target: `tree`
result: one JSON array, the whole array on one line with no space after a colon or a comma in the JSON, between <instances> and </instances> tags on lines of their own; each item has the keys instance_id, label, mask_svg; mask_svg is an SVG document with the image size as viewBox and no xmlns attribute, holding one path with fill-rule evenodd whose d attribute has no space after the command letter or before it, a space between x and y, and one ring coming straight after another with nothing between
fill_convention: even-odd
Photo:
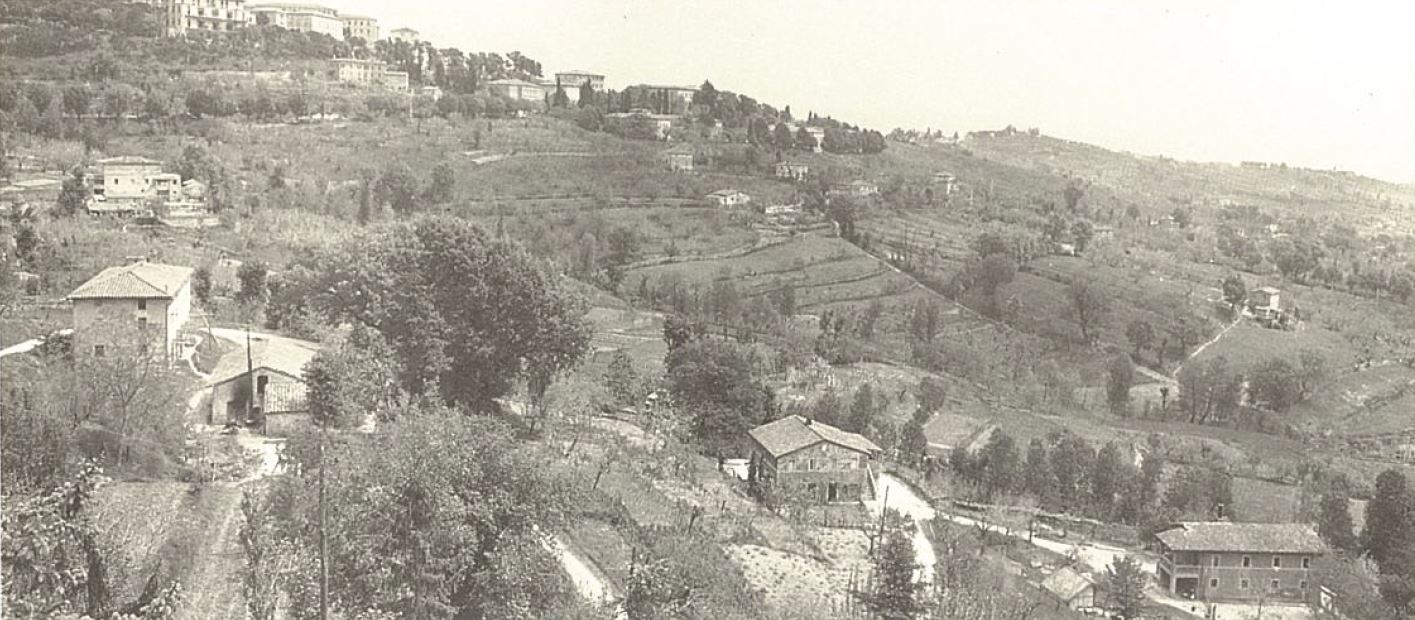
<instances>
[{"instance_id":1,"label":"tree","mask_svg":"<svg viewBox=\"0 0 1415 620\"><path fill-rule=\"evenodd\" d=\"M1086 249L1094 236L1094 228L1089 221L1078 219L1072 224L1071 233L1077 254L1083 253Z\"/></svg>"},{"instance_id":2,"label":"tree","mask_svg":"<svg viewBox=\"0 0 1415 620\"><path fill-rule=\"evenodd\" d=\"M434 167L430 184L425 193L425 199L432 204L446 204L451 202L455 199L456 185L456 179L451 166L444 162Z\"/></svg>"},{"instance_id":3,"label":"tree","mask_svg":"<svg viewBox=\"0 0 1415 620\"><path fill-rule=\"evenodd\" d=\"M1098 337L1096 330L1104 319L1109 309L1109 300L1105 296L1098 283L1087 277L1074 278L1068 288L1068 296L1071 312L1081 331L1084 342L1092 345Z\"/></svg>"},{"instance_id":4,"label":"tree","mask_svg":"<svg viewBox=\"0 0 1415 620\"><path fill-rule=\"evenodd\" d=\"M268 313L275 328L283 319L310 312L333 323L362 324L374 330L392 347L402 388L415 395L435 395L472 409L491 410L495 399L508 393L514 380L537 373L558 373L576 364L587 348L589 333L583 318L583 301L513 241L492 240L481 228L461 218L438 216L366 228L343 242L316 251L299 259L282 273L282 283Z\"/></svg>"},{"instance_id":5,"label":"tree","mask_svg":"<svg viewBox=\"0 0 1415 620\"><path fill-rule=\"evenodd\" d=\"M555 90L552 95L550 103L552 107L565 108L569 106L569 98L562 85L557 82Z\"/></svg>"},{"instance_id":6,"label":"tree","mask_svg":"<svg viewBox=\"0 0 1415 620\"><path fill-rule=\"evenodd\" d=\"M1130 556L1116 556L1111 565L1107 567L1106 576L1113 608L1123 620L1141 619L1146 601L1144 590L1147 579L1140 563Z\"/></svg>"},{"instance_id":7,"label":"tree","mask_svg":"<svg viewBox=\"0 0 1415 620\"><path fill-rule=\"evenodd\" d=\"M269 296L268 278L269 270L268 266L260 261L248 261L241 264L237 271L237 279L239 283L239 289L235 297L237 303L259 305L265 303Z\"/></svg>"},{"instance_id":8,"label":"tree","mask_svg":"<svg viewBox=\"0 0 1415 620\"><path fill-rule=\"evenodd\" d=\"M1029 444L1023 474L1023 486L1026 491L1031 494L1041 502L1049 498L1053 491L1053 481L1051 473L1048 467L1048 460L1046 446L1041 440L1034 438Z\"/></svg>"},{"instance_id":9,"label":"tree","mask_svg":"<svg viewBox=\"0 0 1415 620\"><path fill-rule=\"evenodd\" d=\"M1356 537L1349 507L1349 497L1342 491L1334 489L1321 497L1319 508L1318 523L1318 533L1333 549L1349 552L1356 551L1359 542Z\"/></svg>"},{"instance_id":10,"label":"tree","mask_svg":"<svg viewBox=\"0 0 1415 620\"><path fill-rule=\"evenodd\" d=\"M1171 212L1171 217L1178 227L1182 229L1187 228L1192 222L1192 212L1190 209L1183 207L1177 207Z\"/></svg>"},{"instance_id":11,"label":"tree","mask_svg":"<svg viewBox=\"0 0 1415 620\"><path fill-rule=\"evenodd\" d=\"M362 325L356 325L349 335L333 346L323 348L305 367L308 404L312 419L316 424L333 428L353 428L364 424L371 414L391 411L395 404L404 399L392 379L397 374L393 367L391 350L376 332Z\"/></svg>"},{"instance_id":12,"label":"tree","mask_svg":"<svg viewBox=\"0 0 1415 620\"><path fill-rule=\"evenodd\" d=\"M410 214L418 208L417 197L418 193L416 180L406 166L399 164L393 164L388 167L379 178L374 188L374 195L378 204L391 207L394 212L401 214Z\"/></svg>"},{"instance_id":13,"label":"tree","mask_svg":"<svg viewBox=\"0 0 1415 620\"><path fill-rule=\"evenodd\" d=\"M692 595L691 581L683 572L672 566L663 558L634 565L628 578L622 605L627 620L655 620L659 618L679 617L690 606Z\"/></svg>"},{"instance_id":14,"label":"tree","mask_svg":"<svg viewBox=\"0 0 1415 620\"><path fill-rule=\"evenodd\" d=\"M1288 361L1281 357L1274 357L1263 363L1250 372L1249 381L1249 390L1253 400L1263 404L1273 411L1281 413L1287 411L1301 399L1302 391L1297 372Z\"/></svg>"},{"instance_id":15,"label":"tree","mask_svg":"<svg viewBox=\"0 0 1415 620\"><path fill-rule=\"evenodd\" d=\"M1111 520L1116 508L1116 500L1130 481L1131 467L1124 459L1118 445L1114 442L1109 442L1098 452L1088 476L1090 485L1091 509L1098 518Z\"/></svg>"},{"instance_id":16,"label":"tree","mask_svg":"<svg viewBox=\"0 0 1415 620\"><path fill-rule=\"evenodd\" d=\"M623 349L616 350L603 376L603 382L610 394L618 404L625 406L637 406L641 397L640 379L632 359Z\"/></svg>"},{"instance_id":17,"label":"tree","mask_svg":"<svg viewBox=\"0 0 1415 620\"><path fill-rule=\"evenodd\" d=\"M785 122L778 122L775 127L772 138L773 146L779 149L792 149L795 145L795 139L790 129Z\"/></svg>"},{"instance_id":18,"label":"tree","mask_svg":"<svg viewBox=\"0 0 1415 620\"><path fill-rule=\"evenodd\" d=\"M1018 268L1015 259L1008 253L993 253L983 258L977 265L973 279L974 286L978 287L985 296L992 298L996 293L998 288L1011 282L1015 278Z\"/></svg>"},{"instance_id":19,"label":"tree","mask_svg":"<svg viewBox=\"0 0 1415 620\"><path fill-rule=\"evenodd\" d=\"M1000 495L1008 493L1015 489L1019 481L1020 463L1014 440L1004 432L999 430L994 433L980 454L984 470L984 496L989 501Z\"/></svg>"},{"instance_id":20,"label":"tree","mask_svg":"<svg viewBox=\"0 0 1415 620\"><path fill-rule=\"evenodd\" d=\"M917 420L911 420L904 425L901 438L900 449L901 459L906 463L917 467L923 460L926 455L928 441L922 424Z\"/></svg>"},{"instance_id":21,"label":"tree","mask_svg":"<svg viewBox=\"0 0 1415 620\"><path fill-rule=\"evenodd\" d=\"M1365 523L1361 535L1361 547L1376 562L1383 576L1396 575L1408 578L1415 575L1415 493L1409 487L1405 477L1399 470L1389 469L1376 476L1374 495L1367 507Z\"/></svg>"},{"instance_id":22,"label":"tree","mask_svg":"<svg viewBox=\"0 0 1415 620\"><path fill-rule=\"evenodd\" d=\"M57 213L65 216L71 216L85 211L92 193L86 182L83 170L76 166L71 172L70 176L64 180L57 202Z\"/></svg>"},{"instance_id":23,"label":"tree","mask_svg":"<svg viewBox=\"0 0 1415 620\"><path fill-rule=\"evenodd\" d=\"M295 578L284 589L293 610L317 608L318 563L313 560L321 532L327 537L330 607L337 609L369 610L374 617L548 617L557 602L573 596L560 577L557 560L543 545L543 527L561 522L569 506L570 481L560 477L546 456L517 441L506 424L488 416L470 416L442 407L420 403L380 414L395 421L380 427L378 434L348 433L330 439L313 432L290 438L285 453L298 466L274 482L271 504L279 517L276 537L293 545L303 557ZM319 480L323 479L324 519L320 519Z\"/></svg>"},{"instance_id":24,"label":"tree","mask_svg":"<svg viewBox=\"0 0 1415 620\"><path fill-rule=\"evenodd\" d=\"M1154 342L1156 335L1153 326L1147 321L1141 318L1134 319L1127 325L1126 332L1127 337L1134 347L1134 355L1137 360L1140 357L1142 350L1150 347Z\"/></svg>"},{"instance_id":25,"label":"tree","mask_svg":"<svg viewBox=\"0 0 1415 620\"><path fill-rule=\"evenodd\" d=\"M816 139L806 127L802 126L797 131L795 139L795 147L800 150L809 152L814 150L819 146Z\"/></svg>"},{"instance_id":26,"label":"tree","mask_svg":"<svg viewBox=\"0 0 1415 620\"><path fill-rule=\"evenodd\" d=\"M1080 201L1085 193L1084 189L1074 182L1067 185L1063 192L1063 196L1066 207L1069 211L1076 211Z\"/></svg>"},{"instance_id":27,"label":"tree","mask_svg":"<svg viewBox=\"0 0 1415 620\"><path fill-rule=\"evenodd\" d=\"M1068 434L1060 440L1052 451L1050 457L1051 470L1056 482L1056 498L1060 501L1062 509L1069 509L1081 502L1086 477L1091 470L1096 454L1083 439L1073 434Z\"/></svg>"},{"instance_id":28,"label":"tree","mask_svg":"<svg viewBox=\"0 0 1415 620\"><path fill-rule=\"evenodd\" d=\"M1134 365L1128 355L1122 354L1116 356L1108 366L1107 397L1107 403L1112 413L1124 417L1128 417L1130 413L1130 390L1134 383Z\"/></svg>"},{"instance_id":29,"label":"tree","mask_svg":"<svg viewBox=\"0 0 1415 620\"><path fill-rule=\"evenodd\" d=\"M1223 298L1229 305L1235 317L1238 315L1247 299L1247 288L1241 276L1237 274L1232 274L1224 279L1221 286Z\"/></svg>"},{"instance_id":30,"label":"tree","mask_svg":"<svg viewBox=\"0 0 1415 620\"><path fill-rule=\"evenodd\" d=\"M872 557L873 571L871 575L871 588L866 591L859 591L855 593L864 608L875 617L897 620L904 620L920 616L926 610L918 596L925 585L915 579L916 564L915 554L910 537L904 530L894 530L884 536Z\"/></svg>"},{"instance_id":31,"label":"tree","mask_svg":"<svg viewBox=\"0 0 1415 620\"><path fill-rule=\"evenodd\" d=\"M210 304L213 286L212 273L210 267L203 265L196 268L193 273L192 282L192 294L202 305Z\"/></svg>"},{"instance_id":32,"label":"tree","mask_svg":"<svg viewBox=\"0 0 1415 620\"><path fill-rule=\"evenodd\" d=\"M874 391L869 383L865 383L856 390L852 399L849 412L849 417L841 427L845 430L857 433L865 433L870 427L876 412L876 405Z\"/></svg>"},{"instance_id":33,"label":"tree","mask_svg":"<svg viewBox=\"0 0 1415 620\"><path fill-rule=\"evenodd\" d=\"M700 339L670 350L666 362L667 381L675 402L687 412L692 420L692 433L707 451L721 453L737 443L746 432L775 415L775 406L771 391L758 380L750 348L733 342Z\"/></svg>"}]
</instances>

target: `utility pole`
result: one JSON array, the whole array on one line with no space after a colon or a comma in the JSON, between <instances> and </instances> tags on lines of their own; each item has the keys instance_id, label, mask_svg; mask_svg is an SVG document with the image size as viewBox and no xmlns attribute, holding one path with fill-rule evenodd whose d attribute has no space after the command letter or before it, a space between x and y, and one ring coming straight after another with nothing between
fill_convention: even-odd
<instances>
[{"instance_id":1,"label":"utility pole","mask_svg":"<svg viewBox=\"0 0 1415 620\"><path fill-rule=\"evenodd\" d=\"M246 380L248 388L245 411L245 423L250 423L252 419L253 401L255 397L255 378L253 375L253 360L251 348L251 338L248 324L246 327L246 355L247 367Z\"/></svg>"},{"instance_id":2,"label":"utility pole","mask_svg":"<svg viewBox=\"0 0 1415 620\"><path fill-rule=\"evenodd\" d=\"M328 620L328 548L326 530L326 495L325 472L327 465L325 453L325 442L327 431L327 425L319 421L321 432L319 448L320 465L318 479L319 560L320 570L319 613L320 620Z\"/></svg>"}]
</instances>

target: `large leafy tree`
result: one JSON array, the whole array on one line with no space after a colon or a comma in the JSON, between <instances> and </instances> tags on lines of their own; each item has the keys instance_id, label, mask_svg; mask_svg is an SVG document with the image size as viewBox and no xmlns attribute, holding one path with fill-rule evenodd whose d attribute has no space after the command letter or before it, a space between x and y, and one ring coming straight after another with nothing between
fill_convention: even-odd
<instances>
[{"instance_id":1,"label":"large leafy tree","mask_svg":"<svg viewBox=\"0 0 1415 620\"><path fill-rule=\"evenodd\" d=\"M269 312L275 324L308 313L372 328L390 345L398 364L400 384L411 393L438 393L448 401L482 408L509 392L519 377L548 387L547 377L576 365L587 347L589 335L580 298L562 286L561 280L514 243L491 239L483 230L459 218L431 217L373 228L341 244L317 252L291 265Z\"/></svg>"},{"instance_id":2,"label":"large leafy tree","mask_svg":"<svg viewBox=\"0 0 1415 620\"><path fill-rule=\"evenodd\" d=\"M751 348L732 342L704 338L670 349L667 359L667 378L674 400L691 416L693 433L699 442L709 451L722 452L741 441L746 431L772 417L776 410L772 392L757 379Z\"/></svg>"},{"instance_id":3,"label":"large leafy tree","mask_svg":"<svg viewBox=\"0 0 1415 620\"><path fill-rule=\"evenodd\" d=\"M1349 509L1349 497L1343 492L1334 490L1321 497L1318 520L1318 531L1322 538L1334 549L1351 552L1356 549L1358 542L1354 533L1353 524Z\"/></svg>"},{"instance_id":4,"label":"large leafy tree","mask_svg":"<svg viewBox=\"0 0 1415 620\"><path fill-rule=\"evenodd\" d=\"M542 547L543 532L561 525L573 491L567 481L552 474L544 458L515 441L508 426L490 417L459 415L440 406L406 406L376 433L323 438L317 432L293 438L288 450L301 466L276 484L271 504L277 531L267 534L307 554L318 547L319 523L318 486L322 467L326 498L324 530L328 540L331 607L342 614L368 610L398 617L433 618L545 618L557 603L573 596L552 555ZM311 562L294 562L295 575L280 586L291 595L297 617L313 617L317 606L308 604Z\"/></svg>"}]
</instances>

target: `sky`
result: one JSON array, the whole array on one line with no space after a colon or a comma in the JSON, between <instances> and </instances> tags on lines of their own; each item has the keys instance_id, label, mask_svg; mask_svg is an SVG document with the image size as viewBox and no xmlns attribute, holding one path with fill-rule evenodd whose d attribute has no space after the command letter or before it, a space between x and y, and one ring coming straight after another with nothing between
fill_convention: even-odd
<instances>
[{"instance_id":1,"label":"sky","mask_svg":"<svg viewBox=\"0 0 1415 620\"><path fill-rule=\"evenodd\" d=\"M895 127L961 132L1006 126L1037 127L1045 134L1143 154L1201 161L1257 160L1354 171L1397 182L1415 182L1415 1L1211 0L601 0L325 0L336 9L378 17L382 28L412 27L439 46L472 51L521 52L541 62L547 73L579 68L605 74L610 89L638 83L698 84L709 78L717 88L747 94L802 116L809 110L886 132Z\"/></svg>"}]
</instances>

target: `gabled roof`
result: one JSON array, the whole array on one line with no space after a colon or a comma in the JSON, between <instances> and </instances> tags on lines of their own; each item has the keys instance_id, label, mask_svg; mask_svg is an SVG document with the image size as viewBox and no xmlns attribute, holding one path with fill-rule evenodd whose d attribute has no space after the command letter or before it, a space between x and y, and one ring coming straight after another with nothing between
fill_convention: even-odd
<instances>
[{"instance_id":1,"label":"gabled roof","mask_svg":"<svg viewBox=\"0 0 1415 620\"><path fill-rule=\"evenodd\" d=\"M68 299L109 299L114 298L137 299L154 299L173 298L193 274L193 268L145 262L137 262L131 264L107 268L69 293Z\"/></svg>"},{"instance_id":2,"label":"gabled roof","mask_svg":"<svg viewBox=\"0 0 1415 620\"><path fill-rule=\"evenodd\" d=\"M724 197L736 194L744 194L746 193L739 190L733 189L723 189L712 192L708 196L720 196Z\"/></svg>"},{"instance_id":3,"label":"gabled roof","mask_svg":"<svg viewBox=\"0 0 1415 620\"><path fill-rule=\"evenodd\" d=\"M279 339L275 340L252 340L250 367L252 369L268 369L303 381L305 365L316 355L317 351ZM219 360L208 381L212 385L223 383L245 375L248 367L245 348L243 343L227 353Z\"/></svg>"},{"instance_id":4,"label":"gabled roof","mask_svg":"<svg viewBox=\"0 0 1415 620\"><path fill-rule=\"evenodd\" d=\"M1326 550L1326 546L1310 525L1283 523L1181 522L1171 528L1156 534L1156 538L1170 549L1181 551L1220 551L1270 553L1321 553Z\"/></svg>"},{"instance_id":5,"label":"gabled roof","mask_svg":"<svg viewBox=\"0 0 1415 620\"><path fill-rule=\"evenodd\" d=\"M1093 587L1094 583L1088 578L1069 567L1064 567L1052 573L1041 583L1041 587L1055 595L1064 601L1069 602L1088 588Z\"/></svg>"},{"instance_id":6,"label":"gabled roof","mask_svg":"<svg viewBox=\"0 0 1415 620\"><path fill-rule=\"evenodd\" d=\"M1280 293L1280 290L1274 287L1268 286L1264 286L1253 289L1254 292L1259 292L1271 295L1275 295Z\"/></svg>"},{"instance_id":7,"label":"gabled roof","mask_svg":"<svg viewBox=\"0 0 1415 620\"><path fill-rule=\"evenodd\" d=\"M823 441L867 454L877 453L881 449L868 439L858 434L845 431L821 422L811 421L799 415L792 415L757 427L748 432L750 436L774 457L779 457Z\"/></svg>"}]
</instances>

